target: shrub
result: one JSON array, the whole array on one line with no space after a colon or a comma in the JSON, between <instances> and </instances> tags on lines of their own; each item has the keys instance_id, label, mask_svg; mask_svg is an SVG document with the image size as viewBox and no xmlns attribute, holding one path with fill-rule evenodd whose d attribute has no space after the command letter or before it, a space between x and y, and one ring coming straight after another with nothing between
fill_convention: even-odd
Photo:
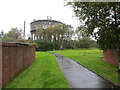
<instances>
[{"instance_id":1,"label":"shrub","mask_svg":"<svg viewBox=\"0 0 120 90\"><path fill-rule=\"evenodd\" d=\"M97 47L97 43L89 38L85 37L81 39L80 39L78 43L77 42L77 47L80 48L90 48Z\"/></svg>"},{"instance_id":2,"label":"shrub","mask_svg":"<svg viewBox=\"0 0 120 90\"><path fill-rule=\"evenodd\" d=\"M17 41L25 43L29 43L29 42L23 39L21 39L17 40Z\"/></svg>"},{"instance_id":3,"label":"shrub","mask_svg":"<svg viewBox=\"0 0 120 90\"><path fill-rule=\"evenodd\" d=\"M32 41L32 43L36 43L37 45L37 51L46 51L54 49L53 48L52 49L53 45L50 41L46 40L34 40L36 41Z\"/></svg>"},{"instance_id":4,"label":"shrub","mask_svg":"<svg viewBox=\"0 0 120 90\"><path fill-rule=\"evenodd\" d=\"M31 43L36 43L37 45L37 51L46 51L59 50L60 49L60 45L62 45L57 41L52 42L48 40L43 39L45 40L39 40L31 41Z\"/></svg>"},{"instance_id":5,"label":"shrub","mask_svg":"<svg viewBox=\"0 0 120 90\"><path fill-rule=\"evenodd\" d=\"M30 43L30 45L35 46L37 49L38 47L39 46L35 43Z\"/></svg>"},{"instance_id":6,"label":"shrub","mask_svg":"<svg viewBox=\"0 0 120 90\"><path fill-rule=\"evenodd\" d=\"M2 41L16 41L16 39L10 38L2 38Z\"/></svg>"},{"instance_id":7,"label":"shrub","mask_svg":"<svg viewBox=\"0 0 120 90\"><path fill-rule=\"evenodd\" d=\"M63 48L66 49L76 49L76 45L74 40L70 40L70 41L65 40L63 44Z\"/></svg>"}]
</instances>

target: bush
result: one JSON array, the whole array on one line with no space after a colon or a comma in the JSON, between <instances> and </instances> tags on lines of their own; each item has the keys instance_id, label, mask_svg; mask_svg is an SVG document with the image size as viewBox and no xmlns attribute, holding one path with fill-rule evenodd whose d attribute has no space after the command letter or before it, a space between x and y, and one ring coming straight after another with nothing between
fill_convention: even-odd
<instances>
[{"instance_id":1,"label":"bush","mask_svg":"<svg viewBox=\"0 0 120 90\"><path fill-rule=\"evenodd\" d=\"M69 41L65 40L63 44L63 48L66 49L76 49L76 45L74 40Z\"/></svg>"},{"instance_id":2,"label":"bush","mask_svg":"<svg viewBox=\"0 0 120 90\"><path fill-rule=\"evenodd\" d=\"M37 45L37 51L49 51L56 50L60 50L60 46L61 44L57 41L52 42L48 40L44 40L46 39L42 40L39 40L31 41L31 43L36 43Z\"/></svg>"},{"instance_id":3,"label":"bush","mask_svg":"<svg viewBox=\"0 0 120 90\"><path fill-rule=\"evenodd\" d=\"M69 40L71 41L65 40L63 42L63 49L70 49L85 48L92 48L97 46L96 42L88 38L82 38L82 39L78 41L74 40ZM58 41L51 42L51 41L44 39L43 40L39 40L31 41L33 43L37 43L33 45L37 46L37 49L35 50L40 51L49 51L56 50L60 50L61 43Z\"/></svg>"},{"instance_id":4,"label":"bush","mask_svg":"<svg viewBox=\"0 0 120 90\"><path fill-rule=\"evenodd\" d=\"M30 45L35 46L37 49L38 47L39 46L35 43L30 43Z\"/></svg>"},{"instance_id":5,"label":"bush","mask_svg":"<svg viewBox=\"0 0 120 90\"><path fill-rule=\"evenodd\" d=\"M29 42L23 39L21 39L17 40L17 41L25 43L29 43Z\"/></svg>"},{"instance_id":6,"label":"bush","mask_svg":"<svg viewBox=\"0 0 120 90\"><path fill-rule=\"evenodd\" d=\"M92 40L91 43L91 48L98 48L98 45L96 41Z\"/></svg>"},{"instance_id":7,"label":"bush","mask_svg":"<svg viewBox=\"0 0 120 90\"><path fill-rule=\"evenodd\" d=\"M10 38L2 38L2 41L12 41L10 42L15 41L16 41L16 39Z\"/></svg>"},{"instance_id":8,"label":"bush","mask_svg":"<svg viewBox=\"0 0 120 90\"><path fill-rule=\"evenodd\" d=\"M95 47L93 48L97 47L97 43L89 38L85 37L87 38L84 38L80 39L78 43L77 42L77 47L80 48L91 48Z\"/></svg>"}]
</instances>

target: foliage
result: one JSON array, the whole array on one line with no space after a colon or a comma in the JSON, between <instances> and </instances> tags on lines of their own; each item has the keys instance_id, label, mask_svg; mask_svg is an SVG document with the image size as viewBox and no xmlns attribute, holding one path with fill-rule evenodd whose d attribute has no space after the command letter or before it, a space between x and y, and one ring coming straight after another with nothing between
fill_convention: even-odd
<instances>
[{"instance_id":1,"label":"foliage","mask_svg":"<svg viewBox=\"0 0 120 90\"><path fill-rule=\"evenodd\" d=\"M35 43L30 43L30 45L35 46L37 49L38 47L39 46Z\"/></svg>"},{"instance_id":2,"label":"foliage","mask_svg":"<svg viewBox=\"0 0 120 90\"><path fill-rule=\"evenodd\" d=\"M11 30L3 36L3 38L7 38L20 39L22 38L22 30L18 30L17 28L11 28Z\"/></svg>"},{"instance_id":3,"label":"foliage","mask_svg":"<svg viewBox=\"0 0 120 90\"><path fill-rule=\"evenodd\" d=\"M68 2L68 4L73 6L75 14L79 19L80 21L84 21L86 26L89 28L87 29L90 34L95 35L96 38L99 44L100 48L104 49L111 48L120 48L120 43L119 45L120 41L120 2L82 2L76 1L78 2ZM99 29L98 30L97 33L94 33L95 28Z\"/></svg>"},{"instance_id":4,"label":"foliage","mask_svg":"<svg viewBox=\"0 0 120 90\"><path fill-rule=\"evenodd\" d=\"M48 40L35 40L30 42L38 44L37 45L37 51L47 51L56 50L60 50L60 43L58 41L54 42L56 41L52 42Z\"/></svg>"},{"instance_id":5,"label":"foliage","mask_svg":"<svg viewBox=\"0 0 120 90\"><path fill-rule=\"evenodd\" d=\"M116 58L118 62L118 69L119 67L118 71L120 74L120 2L82 2L76 1L78 2L68 2L68 5L72 5L74 9L75 14L79 19L80 21L84 21L86 26L89 28L87 29L90 34L95 36L95 38L96 38L100 48L104 50L109 49L116 49L117 53L117 56L119 57ZM95 32L95 29L97 29L97 32Z\"/></svg>"},{"instance_id":6,"label":"foliage","mask_svg":"<svg viewBox=\"0 0 120 90\"><path fill-rule=\"evenodd\" d=\"M89 40L86 39L86 40L81 39L84 37L88 37L90 36L87 32L84 32L81 30L85 29L85 31L86 31L86 27L83 26L79 27L78 31L76 31L76 34L74 31L72 27L72 26L64 24L60 24L55 26L53 26L55 27L51 26L47 28L43 28L41 27L36 29L35 35L37 36L37 40L33 41L30 42L34 42L37 43L38 47L37 50L45 51L56 50L60 50L61 48L64 49L68 49L83 48L88 48L95 47L95 42L91 40L87 39ZM72 40L73 36L74 35L77 34L79 34L80 37L82 33L82 38L78 38L80 39L78 41L74 40Z\"/></svg>"},{"instance_id":7,"label":"foliage","mask_svg":"<svg viewBox=\"0 0 120 90\"><path fill-rule=\"evenodd\" d=\"M90 50L86 49L79 49L75 50L70 50L54 51L50 51L52 52L61 54L65 56L74 60L83 65L94 72L107 79L108 80L109 80L118 85L120 85L120 83L118 81L118 75L117 70L118 68L107 63L103 61L101 57L102 57L102 51L95 49Z\"/></svg>"},{"instance_id":8,"label":"foliage","mask_svg":"<svg viewBox=\"0 0 120 90\"><path fill-rule=\"evenodd\" d=\"M61 24L57 24L59 25L51 26L46 28L42 27L36 28L35 36L37 37L37 40L41 40L46 41L44 40L51 42L48 44L53 43L54 45L54 43L58 45L54 48L61 46L63 46L64 39L65 40L71 40L72 39L72 35L74 32L71 25Z\"/></svg>"},{"instance_id":9,"label":"foliage","mask_svg":"<svg viewBox=\"0 0 120 90\"><path fill-rule=\"evenodd\" d=\"M41 52L37 52L36 55L36 59L34 63L29 67L21 73L11 82L5 87L8 88L70 88L70 86L67 81L59 66L57 60L56 62L56 57L48 53Z\"/></svg>"},{"instance_id":10,"label":"foliage","mask_svg":"<svg viewBox=\"0 0 120 90\"><path fill-rule=\"evenodd\" d=\"M11 38L2 38L2 41L17 41L15 39Z\"/></svg>"},{"instance_id":11,"label":"foliage","mask_svg":"<svg viewBox=\"0 0 120 90\"><path fill-rule=\"evenodd\" d=\"M85 37L83 38L82 38L78 41L76 41L76 47L79 48L97 48L97 43L93 40L89 39L91 38Z\"/></svg>"},{"instance_id":12,"label":"foliage","mask_svg":"<svg viewBox=\"0 0 120 90\"><path fill-rule=\"evenodd\" d=\"M96 41L92 40L90 42L90 48L98 48L98 45Z\"/></svg>"},{"instance_id":13,"label":"foliage","mask_svg":"<svg viewBox=\"0 0 120 90\"><path fill-rule=\"evenodd\" d=\"M71 41L64 40L63 45L64 48L62 49L76 49L77 47L75 43L77 43L73 40L69 40Z\"/></svg>"},{"instance_id":14,"label":"foliage","mask_svg":"<svg viewBox=\"0 0 120 90\"><path fill-rule=\"evenodd\" d=\"M97 43L89 38L85 37L87 38L83 38L78 41L74 40L69 40L71 41L65 40L63 40L63 49L70 49L85 48L97 48ZM37 45L37 50L40 51L38 50L42 51L46 51L59 50L61 49L61 43L58 41L57 40L52 42L53 41L45 40L33 40L35 41L31 41L31 43L36 43Z\"/></svg>"},{"instance_id":15,"label":"foliage","mask_svg":"<svg viewBox=\"0 0 120 90\"><path fill-rule=\"evenodd\" d=\"M0 32L0 38L3 38L4 32L2 29Z\"/></svg>"},{"instance_id":16,"label":"foliage","mask_svg":"<svg viewBox=\"0 0 120 90\"><path fill-rule=\"evenodd\" d=\"M90 48L90 41L92 41L88 38L83 38L79 40L80 44L79 42L79 48Z\"/></svg>"},{"instance_id":17,"label":"foliage","mask_svg":"<svg viewBox=\"0 0 120 90\"><path fill-rule=\"evenodd\" d=\"M59 25L51 26L50 26L46 28L42 27L36 28L35 35L37 38L38 39L34 41L30 41L33 42L37 43L38 47L37 51L38 50L46 51L51 50L58 50L62 47L65 48L64 45L65 47L64 42L66 41L70 41L72 38L72 34L73 36L74 32L71 25L61 24L57 24Z\"/></svg>"},{"instance_id":18,"label":"foliage","mask_svg":"<svg viewBox=\"0 0 120 90\"><path fill-rule=\"evenodd\" d=\"M60 40L60 35L62 40L64 36L68 36L67 37L73 33L69 33L72 32L72 26L64 24L59 24L57 25L45 28L42 27L36 28L35 35L37 36L37 40L42 39L50 40L50 41L58 39L59 42Z\"/></svg>"},{"instance_id":19,"label":"foliage","mask_svg":"<svg viewBox=\"0 0 120 90\"><path fill-rule=\"evenodd\" d=\"M16 41L26 43L28 43L32 46L36 46L34 47L38 48L38 45L35 43L31 43L28 41L24 39L20 39Z\"/></svg>"},{"instance_id":20,"label":"foliage","mask_svg":"<svg viewBox=\"0 0 120 90\"><path fill-rule=\"evenodd\" d=\"M18 40L17 41L25 43L30 43L24 39L20 39Z\"/></svg>"},{"instance_id":21,"label":"foliage","mask_svg":"<svg viewBox=\"0 0 120 90\"><path fill-rule=\"evenodd\" d=\"M77 35L78 40L80 40L82 38L86 37L90 37L90 35L87 30L87 27L84 25L80 25L82 26L78 26L75 32Z\"/></svg>"}]
</instances>

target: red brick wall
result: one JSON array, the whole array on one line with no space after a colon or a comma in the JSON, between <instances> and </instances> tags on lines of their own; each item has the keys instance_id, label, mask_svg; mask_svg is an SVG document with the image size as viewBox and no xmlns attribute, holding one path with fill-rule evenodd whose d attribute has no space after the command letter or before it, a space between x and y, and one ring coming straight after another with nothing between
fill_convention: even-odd
<instances>
[{"instance_id":1,"label":"red brick wall","mask_svg":"<svg viewBox=\"0 0 120 90\"><path fill-rule=\"evenodd\" d=\"M0 47L2 47L1 51L2 49L2 87L4 87L6 85L15 78L16 74L17 75L30 65L34 62L35 58L35 47L22 44L14 43L2 43L4 42L0 43Z\"/></svg>"},{"instance_id":2,"label":"red brick wall","mask_svg":"<svg viewBox=\"0 0 120 90\"><path fill-rule=\"evenodd\" d=\"M103 52L103 57L104 61L108 62L110 64L117 66L117 54L116 50L112 49L107 49L107 50Z\"/></svg>"},{"instance_id":3,"label":"red brick wall","mask_svg":"<svg viewBox=\"0 0 120 90\"><path fill-rule=\"evenodd\" d=\"M2 86L2 47L0 47L0 90L1 90Z\"/></svg>"}]
</instances>

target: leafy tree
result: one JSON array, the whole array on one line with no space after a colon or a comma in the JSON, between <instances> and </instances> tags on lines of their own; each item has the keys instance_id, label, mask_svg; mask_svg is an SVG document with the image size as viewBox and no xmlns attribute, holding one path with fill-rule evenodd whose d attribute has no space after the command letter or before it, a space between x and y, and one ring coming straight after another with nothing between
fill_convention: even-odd
<instances>
[{"instance_id":1,"label":"leafy tree","mask_svg":"<svg viewBox=\"0 0 120 90\"><path fill-rule=\"evenodd\" d=\"M22 37L22 30L18 30L17 28L11 28L11 30L3 36L5 37L3 38L10 38L17 39L21 39Z\"/></svg>"},{"instance_id":2,"label":"leafy tree","mask_svg":"<svg viewBox=\"0 0 120 90\"><path fill-rule=\"evenodd\" d=\"M37 38L37 40L42 39L47 40L45 41L55 42L52 44L60 44L63 48L63 44L64 40L66 40L70 41L72 37L73 33L74 33L71 25L62 24L58 24L58 25L45 28L46 29L42 28L43 27L37 28L37 29L35 33L35 34ZM41 38L42 37L44 38Z\"/></svg>"},{"instance_id":3,"label":"leafy tree","mask_svg":"<svg viewBox=\"0 0 120 90\"><path fill-rule=\"evenodd\" d=\"M18 39L17 41L19 42L28 43L30 43L24 39Z\"/></svg>"},{"instance_id":4,"label":"leafy tree","mask_svg":"<svg viewBox=\"0 0 120 90\"><path fill-rule=\"evenodd\" d=\"M0 33L0 38L3 38L4 34L3 30L1 30Z\"/></svg>"},{"instance_id":5,"label":"leafy tree","mask_svg":"<svg viewBox=\"0 0 120 90\"><path fill-rule=\"evenodd\" d=\"M87 26L88 27L88 31L91 35L95 35L96 38L98 42L100 48L104 49L102 50L111 49L116 49L117 51L118 56L118 60L119 72L120 70L120 2L68 2L68 5L72 5L74 9L75 15L80 19L78 20L83 20ZM94 32L95 28L99 29L98 30L95 34Z\"/></svg>"},{"instance_id":6,"label":"leafy tree","mask_svg":"<svg viewBox=\"0 0 120 90\"><path fill-rule=\"evenodd\" d=\"M90 39L88 38L83 38L79 41L80 43L79 42L80 47L78 48L90 48Z\"/></svg>"},{"instance_id":7,"label":"leafy tree","mask_svg":"<svg viewBox=\"0 0 120 90\"><path fill-rule=\"evenodd\" d=\"M17 41L15 39L11 38L2 38L2 41L14 41L12 42Z\"/></svg>"},{"instance_id":8,"label":"leafy tree","mask_svg":"<svg viewBox=\"0 0 120 90\"><path fill-rule=\"evenodd\" d=\"M53 42L52 42L48 40L44 39L40 40L36 40L31 42L34 43L38 44L37 45L37 50L42 51L50 51L54 49L57 50L61 49L60 48L59 44L60 45L58 42ZM55 46L53 46L53 43L54 43Z\"/></svg>"},{"instance_id":9,"label":"leafy tree","mask_svg":"<svg viewBox=\"0 0 120 90\"><path fill-rule=\"evenodd\" d=\"M78 43L78 41L73 40L67 41L69 40L64 40L63 44L64 42L63 46L63 49L77 49L78 48L76 43Z\"/></svg>"},{"instance_id":10,"label":"leafy tree","mask_svg":"<svg viewBox=\"0 0 120 90\"><path fill-rule=\"evenodd\" d=\"M64 25L63 27L64 33L65 31L64 35L64 39L69 41L72 40L72 36L74 35L74 31L72 26L70 25Z\"/></svg>"},{"instance_id":11,"label":"leafy tree","mask_svg":"<svg viewBox=\"0 0 120 90\"><path fill-rule=\"evenodd\" d=\"M79 26L78 26L75 32L77 36L78 40L79 40L84 37L89 37L90 35L87 30L87 29L88 28L83 25Z\"/></svg>"},{"instance_id":12,"label":"leafy tree","mask_svg":"<svg viewBox=\"0 0 120 90\"><path fill-rule=\"evenodd\" d=\"M35 34L37 38L38 39L42 39L43 33L43 31L44 33L43 28L39 27L41 28L37 28Z\"/></svg>"},{"instance_id":13,"label":"leafy tree","mask_svg":"<svg viewBox=\"0 0 120 90\"><path fill-rule=\"evenodd\" d=\"M96 48L97 46L96 42L95 41L90 39L91 38L85 37L82 38L78 41L76 43L77 48L88 48L86 49L91 48Z\"/></svg>"}]
</instances>

